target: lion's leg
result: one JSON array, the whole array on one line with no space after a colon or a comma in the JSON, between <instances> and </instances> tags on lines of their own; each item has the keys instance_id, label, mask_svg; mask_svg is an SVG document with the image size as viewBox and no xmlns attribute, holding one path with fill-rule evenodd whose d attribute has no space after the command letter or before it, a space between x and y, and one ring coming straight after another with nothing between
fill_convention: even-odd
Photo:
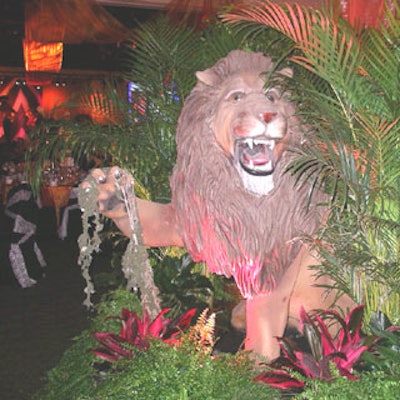
<instances>
[{"instance_id":1,"label":"lion's leg","mask_svg":"<svg viewBox=\"0 0 400 400\"><path fill-rule=\"evenodd\" d=\"M254 297L246 300L246 332L245 349L253 351L259 355L266 358L271 361L280 355L280 349L276 337L283 336L288 320L291 296L296 283L299 267L304 257L303 252L300 252L293 263L286 272L283 277L280 284L271 293Z\"/></svg>"},{"instance_id":2,"label":"lion's leg","mask_svg":"<svg viewBox=\"0 0 400 400\"><path fill-rule=\"evenodd\" d=\"M349 296L345 295L338 297L336 291L327 292L325 287L319 287L331 284L327 277L315 278L316 271L310 268L310 266L319 264L315 257L303 248L298 256L283 278L280 285L270 294L246 300L246 335L245 348L271 360L279 356L280 350L276 337L283 336L287 324L299 328L299 317L301 306L308 312L318 310L337 309L345 314L356 304ZM330 330L332 334L336 333L338 326L331 325Z\"/></svg>"},{"instance_id":3,"label":"lion's leg","mask_svg":"<svg viewBox=\"0 0 400 400\"><path fill-rule=\"evenodd\" d=\"M280 353L280 349L276 337L283 335L287 323L289 300L284 296L278 295L274 292L273 294L265 296L260 296L246 300L246 330L245 349L253 351L258 355L266 358L270 361L278 357Z\"/></svg>"}]
</instances>

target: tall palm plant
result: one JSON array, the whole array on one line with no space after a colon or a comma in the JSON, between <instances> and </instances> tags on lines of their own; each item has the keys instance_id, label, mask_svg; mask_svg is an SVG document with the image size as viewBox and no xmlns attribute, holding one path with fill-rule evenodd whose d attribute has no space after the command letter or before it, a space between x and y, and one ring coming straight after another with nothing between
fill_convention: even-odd
<instances>
[{"instance_id":1,"label":"tall palm plant","mask_svg":"<svg viewBox=\"0 0 400 400\"><path fill-rule=\"evenodd\" d=\"M224 16L225 21L238 24L244 29L254 29L254 25L272 28L292 40L292 52L289 58L298 74L291 84L292 94L299 104L299 111L312 130L309 145L302 149L296 162L289 167L298 179L309 179L311 187L323 186L331 196L331 211L328 222L321 231L321 237L314 242L322 256L322 272L331 276L336 283L336 287L349 293L359 302L366 302L368 314L380 308L397 321L400 316L400 260L400 159L399 155L400 145L399 69L400 53L400 6L395 4L395 11L386 7L384 21L379 28L355 29L339 15L337 6L320 11L295 5L279 5L267 0L251 7L241 7Z\"/></svg>"}]
</instances>

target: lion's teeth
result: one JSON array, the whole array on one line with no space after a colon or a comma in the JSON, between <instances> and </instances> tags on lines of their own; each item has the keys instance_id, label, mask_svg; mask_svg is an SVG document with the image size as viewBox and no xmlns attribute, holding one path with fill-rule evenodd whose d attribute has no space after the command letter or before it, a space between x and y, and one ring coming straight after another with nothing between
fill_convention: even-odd
<instances>
[{"instance_id":1,"label":"lion's teeth","mask_svg":"<svg viewBox=\"0 0 400 400\"><path fill-rule=\"evenodd\" d=\"M274 148L275 144L275 142L274 140L264 139L256 139L248 138L244 140L244 142L252 151L254 147L255 146L260 145L269 146L270 148Z\"/></svg>"},{"instance_id":2,"label":"lion's teeth","mask_svg":"<svg viewBox=\"0 0 400 400\"><path fill-rule=\"evenodd\" d=\"M254 143L253 139L249 139L251 138L247 139L246 138L245 142L247 146L251 149L253 149L253 145Z\"/></svg>"}]
</instances>

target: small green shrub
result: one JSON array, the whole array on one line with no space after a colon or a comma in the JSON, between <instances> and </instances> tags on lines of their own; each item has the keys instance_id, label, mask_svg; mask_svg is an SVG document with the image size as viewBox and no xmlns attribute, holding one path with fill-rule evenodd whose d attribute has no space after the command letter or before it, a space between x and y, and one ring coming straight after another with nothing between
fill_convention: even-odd
<instances>
[{"instance_id":1,"label":"small green shrub","mask_svg":"<svg viewBox=\"0 0 400 400\"><path fill-rule=\"evenodd\" d=\"M380 399L391 400L398 400L400 391L400 375L390 377L381 371L367 373L363 373L360 380L356 381L349 380L343 377L337 376L337 380L329 382L318 380L308 381L305 391L296 397L296 399L317 400L376 400Z\"/></svg>"},{"instance_id":2,"label":"small green shrub","mask_svg":"<svg viewBox=\"0 0 400 400\"><path fill-rule=\"evenodd\" d=\"M187 348L179 348L166 345L158 341L154 341L147 352L138 352L135 359L118 364L121 370L113 374L93 389L90 396L84 399L104 400L112 398L119 399L163 399L167 400L187 398L192 400L223 399L258 399L256 400L278 398L277 393L265 386L258 385L252 382L252 369L249 364L239 357L229 356L223 356L216 359Z\"/></svg>"}]
</instances>

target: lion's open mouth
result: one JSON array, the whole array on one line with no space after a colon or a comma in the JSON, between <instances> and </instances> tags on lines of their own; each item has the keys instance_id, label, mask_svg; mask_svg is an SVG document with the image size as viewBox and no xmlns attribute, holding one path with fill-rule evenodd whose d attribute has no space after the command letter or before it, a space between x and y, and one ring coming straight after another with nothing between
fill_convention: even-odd
<instances>
[{"instance_id":1,"label":"lion's open mouth","mask_svg":"<svg viewBox=\"0 0 400 400\"><path fill-rule=\"evenodd\" d=\"M235 153L242 168L247 172L253 175L267 175L273 172L274 167L273 152L275 145L275 141L261 137L255 138L247 138L237 139L235 142Z\"/></svg>"}]
</instances>

